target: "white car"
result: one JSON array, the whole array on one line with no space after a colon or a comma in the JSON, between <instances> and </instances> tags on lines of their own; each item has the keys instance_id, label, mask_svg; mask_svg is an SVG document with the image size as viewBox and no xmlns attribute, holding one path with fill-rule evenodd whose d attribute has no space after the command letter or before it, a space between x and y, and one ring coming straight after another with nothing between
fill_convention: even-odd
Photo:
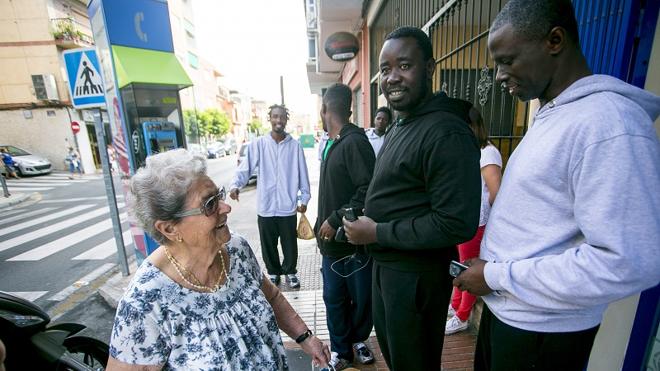
<instances>
[{"instance_id":1,"label":"white car","mask_svg":"<svg viewBox=\"0 0 660 371\"><path fill-rule=\"evenodd\" d=\"M15 146L9 145L0 145L0 148L5 148L12 157L16 165L17 171L21 176L28 175L32 175L47 174L51 172L52 168L51 162L45 158L31 153Z\"/></svg>"}]
</instances>

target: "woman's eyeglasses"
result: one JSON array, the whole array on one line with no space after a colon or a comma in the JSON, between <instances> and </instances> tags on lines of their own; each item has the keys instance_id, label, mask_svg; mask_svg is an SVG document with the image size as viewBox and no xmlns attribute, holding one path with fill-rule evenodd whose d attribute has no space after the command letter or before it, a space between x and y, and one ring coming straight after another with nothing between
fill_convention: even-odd
<instances>
[{"instance_id":1,"label":"woman's eyeglasses","mask_svg":"<svg viewBox=\"0 0 660 371\"><path fill-rule=\"evenodd\" d=\"M223 186L216 195L212 196L206 200L200 208L193 209L180 212L173 215L177 218L182 218L188 216L192 216L199 215L203 214L208 217L216 213L220 204L220 201L224 201L226 197L225 187Z\"/></svg>"}]
</instances>

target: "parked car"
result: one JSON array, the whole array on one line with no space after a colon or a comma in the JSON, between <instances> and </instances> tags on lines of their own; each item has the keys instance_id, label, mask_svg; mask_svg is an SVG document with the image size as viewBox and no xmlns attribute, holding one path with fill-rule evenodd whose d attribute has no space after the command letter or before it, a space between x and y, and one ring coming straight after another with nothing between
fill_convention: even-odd
<instances>
[{"instance_id":1,"label":"parked car","mask_svg":"<svg viewBox=\"0 0 660 371\"><path fill-rule=\"evenodd\" d=\"M234 138L228 138L223 141L225 150L225 154L228 155L237 153L237 144Z\"/></svg>"},{"instance_id":2,"label":"parked car","mask_svg":"<svg viewBox=\"0 0 660 371\"><path fill-rule=\"evenodd\" d=\"M207 149L207 158L211 159L215 158L224 157L226 153L225 148L225 144L222 142L214 142L214 143L208 146Z\"/></svg>"},{"instance_id":3,"label":"parked car","mask_svg":"<svg viewBox=\"0 0 660 371\"><path fill-rule=\"evenodd\" d=\"M0 148L5 148L15 161L17 170L20 176L30 175L49 174L52 170L52 164L48 159L31 153L18 147L11 145L0 145ZM4 165L2 168L4 172Z\"/></svg>"},{"instance_id":4,"label":"parked car","mask_svg":"<svg viewBox=\"0 0 660 371\"><path fill-rule=\"evenodd\" d=\"M250 143L251 142L247 142L242 144L238 153L237 166L247 159L247 148ZM255 181L257 180L257 176L258 168L255 168L248 181L249 182Z\"/></svg>"}]
</instances>

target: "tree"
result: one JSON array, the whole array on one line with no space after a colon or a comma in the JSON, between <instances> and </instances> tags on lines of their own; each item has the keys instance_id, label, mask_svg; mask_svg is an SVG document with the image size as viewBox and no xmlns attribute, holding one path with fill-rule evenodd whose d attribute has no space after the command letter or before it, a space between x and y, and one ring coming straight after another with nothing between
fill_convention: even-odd
<instances>
[{"instance_id":1,"label":"tree","mask_svg":"<svg viewBox=\"0 0 660 371\"><path fill-rule=\"evenodd\" d=\"M253 118L251 122L250 122L248 126L250 132L256 133L257 136L261 135L265 133L269 130L266 126L263 125L262 121L257 118Z\"/></svg>"},{"instance_id":2,"label":"tree","mask_svg":"<svg viewBox=\"0 0 660 371\"><path fill-rule=\"evenodd\" d=\"M185 109L183 112L183 116L185 132L187 137L195 138L200 136L200 127L201 121L199 113L193 109Z\"/></svg>"},{"instance_id":3,"label":"tree","mask_svg":"<svg viewBox=\"0 0 660 371\"><path fill-rule=\"evenodd\" d=\"M204 130L203 135L209 139L220 137L226 135L229 131L231 122L229 118L226 113L214 108L204 110L200 116Z\"/></svg>"}]
</instances>

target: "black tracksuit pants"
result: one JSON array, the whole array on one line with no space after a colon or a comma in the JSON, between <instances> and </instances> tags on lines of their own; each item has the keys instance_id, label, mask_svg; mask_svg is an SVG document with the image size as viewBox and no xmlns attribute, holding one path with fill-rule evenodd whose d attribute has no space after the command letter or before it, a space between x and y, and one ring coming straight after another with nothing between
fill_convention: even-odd
<instances>
[{"instance_id":1,"label":"black tracksuit pants","mask_svg":"<svg viewBox=\"0 0 660 371\"><path fill-rule=\"evenodd\" d=\"M544 333L524 330L513 327L501 321L484 304L480 325L474 361L474 371L553 371L557 370L568 371L580 371L586 369L587 364L594 340L598 330L598 326L583 331L559 333Z\"/></svg>"},{"instance_id":2,"label":"black tracksuit pants","mask_svg":"<svg viewBox=\"0 0 660 371\"><path fill-rule=\"evenodd\" d=\"M298 256L297 235L297 216L295 215L283 217L266 217L258 216L258 227L260 236L262 256L269 275L293 274L297 273L297 260ZM284 258L281 264L278 251L278 239L280 240Z\"/></svg>"},{"instance_id":3,"label":"black tracksuit pants","mask_svg":"<svg viewBox=\"0 0 660 371\"><path fill-rule=\"evenodd\" d=\"M375 261L373 267L373 280L372 299L374 323L378 341L383 355L391 371L415 371L440 370L446 320L445 312L447 311L452 290L451 278L448 273L448 264L438 264L437 269L425 271L400 271L382 265Z\"/></svg>"}]
</instances>

